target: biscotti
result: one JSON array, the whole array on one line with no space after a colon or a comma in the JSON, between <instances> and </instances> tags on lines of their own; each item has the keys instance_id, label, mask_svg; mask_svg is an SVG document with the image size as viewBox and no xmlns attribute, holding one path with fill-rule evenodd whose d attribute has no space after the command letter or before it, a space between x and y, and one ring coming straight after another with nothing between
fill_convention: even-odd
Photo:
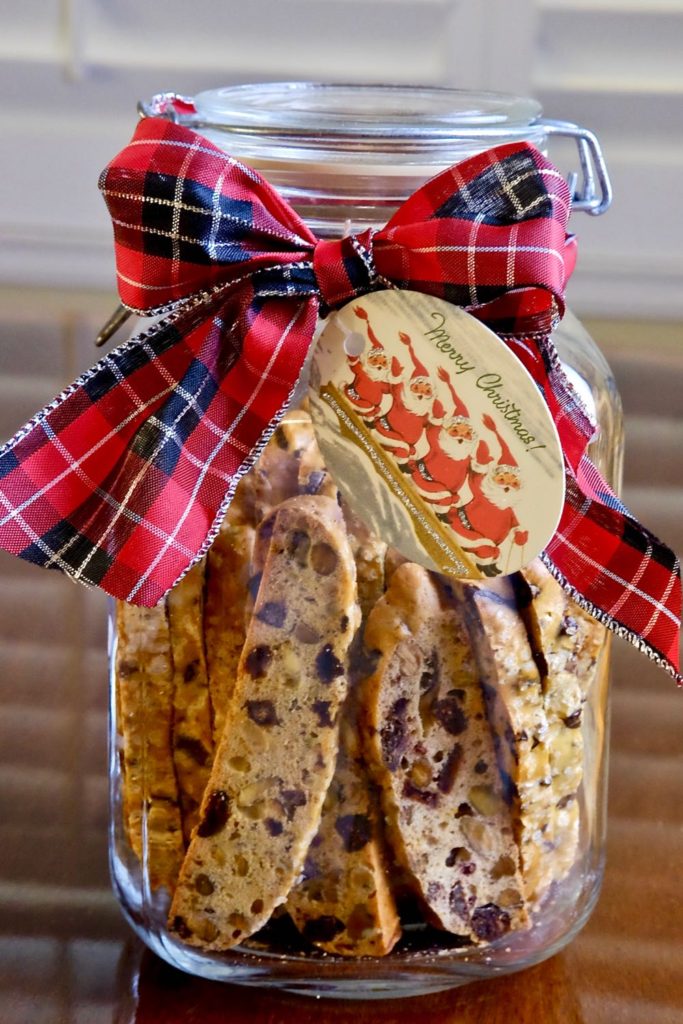
<instances>
[{"instance_id":1,"label":"biscotti","mask_svg":"<svg viewBox=\"0 0 683 1024\"><path fill-rule=\"evenodd\" d=\"M363 700L368 756L382 791L390 841L399 860L412 876L429 916L438 926L476 942L490 942L528 923L512 814L497 765L494 741L465 619L464 598L452 588L443 589L425 569L408 562L394 571L388 590L370 614L365 631L365 646L379 658L376 670L366 682Z\"/></svg>"},{"instance_id":2,"label":"biscotti","mask_svg":"<svg viewBox=\"0 0 683 1024\"><path fill-rule=\"evenodd\" d=\"M358 598L363 617L366 618L385 590L385 559L387 547L386 543L372 533L362 520L350 509L346 503L342 503L343 510L356 565L358 592Z\"/></svg>"},{"instance_id":3,"label":"biscotti","mask_svg":"<svg viewBox=\"0 0 683 1024\"><path fill-rule=\"evenodd\" d=\"M255 531L253 523L245 518L238 487L236 499L229 508L218 535L207 556L207 572L204 623L207 667L211 699L214 743L218 743L222 734L225 714L235 682L237 667L244 643L246 632L245 610L248 602L250 567Z\"/></svg>"},{"instance_id":4,"label":"biscotti","mask_svg":"<svg viewBox=\"0 0 683 1024\"><path fill-rule=\"evenodd\" d=\"M519 573L522 583L516 583L523 596L521 604L537 660L541 668L545 708L548 721L548 744L551 779L550 793L553 807L549 819L555 835L554 879L560 881L574 861L579 840L578 791L584 777L585 759L583 720L586 698L597 676L601 652L605 647L605 628L571 600L538 558Z\"/></svg>"},{"instance_id":5,"label":"biscotti","mask_svg":"<svg viewBox=\"0 0 683 1024\"><path fill-rule=\"evenodd\" d=\"M578 712L594 680L597 666L604 645L605 629L598 621L590 616L569 597L540 560L536 559L520 572L530 589L531 600L522 610L528 614L527 623L545 667L544 676L547 708L549 712L566 717Z\"/></svg>"},{"instance_id":6,"label":"biscotti","mask_svg":"<svg viewBox=\"0 0 683 1024\"><path fill-rule=\"evenodd\" d=\"M575 739L577 752L582 743L582 720L586 699L597 678L601 657L605 649L605 627L589 615L569 597L540 560L536 559L519 573L529 588L530 598L522 609L542 672L546 708L549 724L555 738L563 734L567 742L551 742L551 761L553 765L554 785L562 789L562 795L575 792L581 780L580 755L576 757L574 766L570 764L569 750Z\"/></svg>"},{"instance_id":7,"label":"biscotti","mask_svg":"<svg viewBox=\"0 0 683 1024\"><path fill-rule=\"evenodd\" d=\"M172 734L173 762L178 784L184 838L187 841L196 822L199 807L207 782L213 754L213 742L208 678L204 646L203 613L205 574L206 563L204 559L195 565L168 595L166 601L170 632L173 673L173 711Z\"/></svg>"},{"instance_id":8,"label":"biscotti","mask_svg":"<svg viewBox=\"0 0 683 1024\"><path fill-rule=\"evenodd\" d=\"M339 493L332 477L326 467L314 436L311 435L309 444L302 450L299 458L298 475L298 490L301 495L319 495L328 497L336 501L339 501Z\"/></svg>"},{"instance_id":9,"label":"biscotti","mask_svg":"<svg viewBox=\"0 0 683 1024\"><path fill-rule=\"evenodd\" d=\"M123 797L126 826L130 845L139 858L143 860L143 837L146 841L145 858L151 890L173 887L184 852L178 789L173 763L172 746L173 674L170 636L165 607L161 605L148 609L116 602L117 638L115 667L123 766Z\"/></svg>"},{"instance_id":10,"label":"biscotti","mask_svg":"<svg viewBox=\"0 0 683 1024\"><path fill-rule=\"evenodd\" d=\"M299 480L302 456L314 446L311 420L307 413L299 410L286 414L266 445L253 469L240 480L217 537L208 554L205 620L206 648L212 708L214 742L218 743L223 732L224 716L234 686L238 662L244 643L248 616L253 602L253 591L257 587L252 562L256 528L279 503L300 493Z\"/></svg>"},{"instance_id":11,"label":"biscotti","mask_svg":"<svg viewBox=\"0 0 683 1024\"><path fill-rule=\"evenodd\" d=\"M458 583L413 564L371 532L341 496L324 463L307 413L286 416L240 484L206 560L192 569L159 609L120 611L117 691L124 815L131 848L149 869L150 885L170 910L167 925L177 940L218 952L244 942L251 951L287 947L310 956L379 957L423 943L484 946L527 941L521 933L578 859L579 841L591 813L578 793L601 767L584 758L583 721L591 712L586 696L595 679L603 630L573 606L540 562L510 577ZM438 940L429 925L449 934Z\"/></svg>"},{"instance_id":12,"label":"biscotti","mask_svg":"<svg viewBox=\"0 0 683 1024\"><path fill-rule=\"evenodd\" d=\"M377 795L369 781L361 756L354 700L348 700L342 712L339 753L335 770L324 804L319 828L309 848L303 867L303 877L290 891L285 907L304 938L327 952L345 956L383 956L390 952L400 937L401 927L387 872L382 816Z\"/></svg>"},{"instance_id":13,"label":"biscotti","mask_svg":"<svg viewBox=\"0 0 683 1024\"><path fill-rule=\"evenodd\" d=\"M298 494L300 489L299 481L301 459L314 442L313 426L309 415L305 412L297 410L285 415L262 452L250 475L253 479L254 495L254 521L256 525L267 516L272 509L289 498Z\"/></svg>"},{"instance_id":14,"label":"biscotti","mask_svg":"<svg viewBox=\"0 0 683 1024\"><path fill-rule=\"evenodd\" d=\"M509 576L483 582L463 584L463 590L468 599L467 613L472 639L472 646L482 682L488 715L493 723L497 757L515 822L515 836L520 848L522 870L527 898L532 899L549 885L553 877L554 825L548 723L540 674L519 609L515 589Z\"/></svg>"},{"instance_id":15,"label":"biscotti","mask_svg":"<svg viewBox=\"0 0 683 1024\"><path fill-rule=\"evenodd\" d=\"M284 503L275 516L269 550L226 716L225 725L196 828L182 868L169 917L169 928L187 943L225 950L258 930L285 899L302 870L308 848L319 827L323 802L334 770L338 749L338 713L347 692L346 655L360 618L356 603L355 569L338 504L322 497L299 497Z\"/></svg>"}]
</instances>

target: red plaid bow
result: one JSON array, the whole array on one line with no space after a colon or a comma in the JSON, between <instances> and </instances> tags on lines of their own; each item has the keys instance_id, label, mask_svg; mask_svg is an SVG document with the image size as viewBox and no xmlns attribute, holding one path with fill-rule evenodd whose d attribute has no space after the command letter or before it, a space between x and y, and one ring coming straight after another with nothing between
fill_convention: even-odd
<instances>
[{"instance_id":1,"label":"red plaid bow","mask_svg":"<svg viewBox=\"0 0 683 1024\"><path fill-rule=\"evenodd\" d=\"M200 135L161 118L141 121L131 142L103 173L101 184L114 224L120 297L138 313L170 312L167 318L109 354L32 420L0 452L0 545L30 562L62 570L121 599L148 606L158 602L211 543L241 475L252 465L290 401L320 314L376 288L396 287L419 290L463 306L498 332L532 372L555 418L565 453L568 498L560 526L544 557L564 586L611 628L624 633L676 676L681 595L679 567L674 555L633 519L584 456L593 429L561 369L548 335L563 306L564 284L573 266L574 246L565 233L571 197L561 175L536 149L526 144L505 145L476 156L439 174L416 192L380 231L320 242L281 197L254 171L230 158Z\"/></svg>"}]
</instances>

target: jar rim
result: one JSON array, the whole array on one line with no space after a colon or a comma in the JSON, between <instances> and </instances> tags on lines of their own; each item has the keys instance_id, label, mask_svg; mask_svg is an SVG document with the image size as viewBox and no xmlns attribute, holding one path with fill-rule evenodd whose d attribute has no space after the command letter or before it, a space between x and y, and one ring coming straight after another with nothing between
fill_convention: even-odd
<instances>
[{"instance_id":1,"label":"jar rim","mask_svg":"<svg viewBox=\"0 0 683 1024\"><path fill-rule=\"evenodd\" d=\"M274 82L231 86L204 91L193 97L199 125L241 136L259 136L318 148L323 137L328 145L333 140L371 147L418 145L422 147L468 138L528 137L530 128L541 118L542 107L533 99L497 92L475 92L447 87L306 82Z\"/></svg>"}]
</instances>

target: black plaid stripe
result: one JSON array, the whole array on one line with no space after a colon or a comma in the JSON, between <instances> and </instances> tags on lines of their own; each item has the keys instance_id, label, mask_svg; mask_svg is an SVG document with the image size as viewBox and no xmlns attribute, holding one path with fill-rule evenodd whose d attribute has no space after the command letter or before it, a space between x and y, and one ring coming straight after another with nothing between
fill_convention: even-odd
<instances>
[{"instance_id":1,"label":"black plaid stripe","mask_svg":"<svg viewBox=\"0 0 683 1024\"><path fill-rule=\"evenodd\" d=\"M486 224L510 224L532 217L553 217L553 201L547 193L544 178L529 152L520 151L503 158L480 173L463 188L446 200L435 212L436 217L469 220L478 220Z\"/></svg>"},{"instance_id":2,"label":"black plaid stripe","mask_svg":"<svg viewBox=\"0 0 683 1024\"><path fill-rule=\"evenodd\" d=\"M183 451L183 447L206 412L218 390L218 383L205 365L195 358L175 390L161 408L139 428L131 444L131 449L146 462L157 467L170 478Z\"/></svg>"},{"instance_id":3,"label":"black plaid stripe","mask_svg":"<svg viewBox=\"0 0 683 1024\"><path fill-rule=\"evenodd\" d=\"M106 356L82 385L83 390L93 404L120 385L121 379L127 379L136 371L142 368L176 344L186 332L180 329L176 322L166 325L147 337L144 345L125 345Z\"/></svg>"},{"instance_id":4,"label":"black plaid stripe","mask_svg":"<svg viewBox=\"0 0 683 1024\"><path fill-rule=\"evenodd\" d=\"M0 479L2 479L19 468L20 462L14 449L8 449L0 454ZM0 507L0 518L3 512Z\"/></svg>"},{"instance_id":5,"label":"black plaid stripe","mask_svg":"<svg viewBox=\"0 0 683 1024\"><path fill-rule=\"evenodd\" d=\"M103 545L115 560L124 546L141 528L141 523L145 521L150 509L168 482L168 475L156 467L148 464L129 448L125 457L126 472L120 473L120 467L116 467L103 482L99 491L87 499L79 508L71 519L92 550ZM168 534L155 531L160 540L166 540ZM113 512L116 519L115 529L112 529ZM131 492L132 480L138 481ZM59 552L61 558L65 560L65 552ZM101 499L106 493L106 501Z\"/></svg>"},{"instance_id":6,"label":"black plaid stripe","mask_svg":"<svg viewBox=\"0 0 683 1024\"><path fill-rule=\"evenodd\" d=\"M82 535L77 527L71 522L62 520L45 533L41 539L41 545L36 542L30 545L21 552L22 558L36 565L45 566L49 563L51 568L69 567L73 571L79 573L83 565L87 560L87 569L81 578L87 583L98 585L112 564L115 555L93 544L88 537ZM45 547L53 554L60 552L59 561L52 561L51 555L45 552Z\"/></svg>"},{"instance_id":7,"label":"black plaid stripe","mask_svg":"<svg viewBox=\"0 0 683 1024\"><path fill-rule=\"evenodd\" d=\"M304 298L317 294L319 289L314 273L312 264L303 263L283 266L266 268L259 270L253 275L252 282L257 302L262 301L270 297L299 297Z\"/></svg>"},{"instance_id":8,"label":"black plaid stripe","mask_svg":"<svg viewBox=\"0 0 683 1024\"><path fill-rule=\"evenodd\" d=\"M176 255L183 263L209 265L216 262L243 262L250 257L251 247L240 244L251 235L253 227L253 206L251 202L220 194L217 198L212 189L189 178L181 179L148 171L142 197L141 218L145 253L172 260ZM181 195L179 201L176 197L179 179L181 183Z\"/></svg>"},{"instance_id":9,"label":"black plaid stripe","mask_svg":"<svg viewBox=\"0 0 683 1024\"><path fill-rule=\"evenodd\" d=\"M344 256L343 264L348 280L350 289L357 294L364 294L370 292L375 284L375 274L371 272L370 266L365 263L358 253L354 251Z\"/></svg>"}]
</instances>

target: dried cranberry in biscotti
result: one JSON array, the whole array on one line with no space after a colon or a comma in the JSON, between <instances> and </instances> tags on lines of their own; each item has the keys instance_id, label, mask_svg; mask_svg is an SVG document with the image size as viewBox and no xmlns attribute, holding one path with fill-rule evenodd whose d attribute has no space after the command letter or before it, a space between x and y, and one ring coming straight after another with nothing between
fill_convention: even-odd
<instances>
[{"instance_id":1,"label":"dried cranberry in biscotti","mask_svg":"<svg viewBox=\"0 0 683 1024\"><path fill-rule=\"evenodd\" d=\"M213 790L205 804L201 820L197 828L197 834L201 837L210 837L215 835L225 827L228 819L230 808L230 800L227 793L223 790Z\"/></svg>"}]
</instances>

